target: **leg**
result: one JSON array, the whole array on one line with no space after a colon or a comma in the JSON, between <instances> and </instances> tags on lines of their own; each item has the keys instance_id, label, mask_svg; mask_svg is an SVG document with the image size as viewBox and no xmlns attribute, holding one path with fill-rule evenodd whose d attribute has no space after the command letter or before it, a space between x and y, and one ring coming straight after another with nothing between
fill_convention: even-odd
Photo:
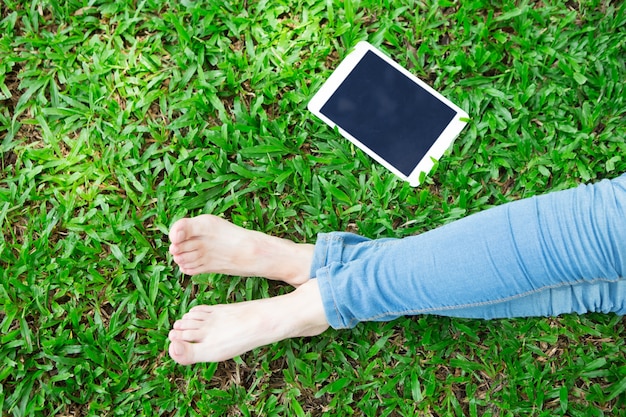
<instances>
[{"instance_id":1,"label":"leg","mask_svg":"<svg viewBox=\"0 0 626 417\"><path fill-rule=\"evenodd\" d=\"M482 212L421 235L397 240L370 241L350 234L338 233L319 235L312 269L320 287L329 323L336 328L352 327L360 321L389 320L402 315L430 313L439 314L461 310L475 317L494 317L492 306L517 299L542 300L549 305L526 306L524 315L538 315L568 312L553 309L554 299L537 295L547 289L558 295L558 288L605 282L620 282L626 274L626 175L617 179L511 203ZM619 300L611 306L598 299L585 301L584 311L622 311L624 303ZM595 302L605 303L599 308Z\"/></svg>"},{"instance_id":2,"label":"leg","mask_svg":"<svg viewBox=\"0 0 626 417\"><path fill-rule=\"evenodd\" d=\"M301 285L309 279L314 245L296 243L283 239L244 229L218 217L209 215L203 215L193 218L187 218L180 220L173 225L169 234L171 243L170 252L183 273L191 275L212 272L232 275L257 276L283 281L294 286Z\"/></svg>"},{"instance_id":3,"label":"leg","mask_svg":"<svg viewBox=\"0 0 626 417\"><path fill-rule=\"evenodd\" d=\"M269 258L292 266L289 274L273 271L269 262L256 262L257 249L244 248L242 256L234 256L251 232L242 231L225 222L203 231L176 225L172 230L173 254L187 271L249 273L283 279L288 276L309 276L304 271L310 267L312 278L288 295L233 305L195 308L180 321L176 322L170 334L170 356L180 364L227 359L261 345L292 337L319 334L330 325L336 328L351 327L362 320L389 320L401 315L426 313L485 318L559 314L570 312L600 311L626 313L626 283L623 278L626 269L626 175L617 180L546 195L501 206L412 238L371 241L351 234L339 233L321 235L311 263L295 265L287 260L293 244L266 241L267 245L276 244L277 253L268 253ZM240 236L237 240L226 238L224 247L210 245L228 231Z\"/></svg>"}]
</instances>

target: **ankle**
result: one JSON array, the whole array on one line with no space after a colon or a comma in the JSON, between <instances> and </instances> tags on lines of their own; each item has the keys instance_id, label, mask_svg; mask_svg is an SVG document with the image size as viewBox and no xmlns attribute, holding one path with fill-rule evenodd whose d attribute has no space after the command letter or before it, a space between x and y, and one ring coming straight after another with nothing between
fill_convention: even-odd
<instances>
[{"instance_id":1,"label":"ankle","mask_svg":"<svg viewBox=\"0 0 626 417\"><path fill-rule=\"evenodd\" d=\"M289 330L289 337L305 337L319 335L329 328L329 324L327 320L317 280L313 279L306 282L289 295L293 295L293 319L292 326Z\"/></svg>"},{"instance_id":2,"label":"ankle","mask_svg":"<svg viewBox=\"0 0 626 417\"><path fill-rule=\"evenodd\" d=\"M271 279L282 281L295 287L298 287L310 280L310 272L313 256L314 246L310 244L304 244L296 243L286 239L272 236L264 235L263 238L256 240L254 244L254 258L264 260L265 264L263 277Z\"/></svg>"}]
</instances>

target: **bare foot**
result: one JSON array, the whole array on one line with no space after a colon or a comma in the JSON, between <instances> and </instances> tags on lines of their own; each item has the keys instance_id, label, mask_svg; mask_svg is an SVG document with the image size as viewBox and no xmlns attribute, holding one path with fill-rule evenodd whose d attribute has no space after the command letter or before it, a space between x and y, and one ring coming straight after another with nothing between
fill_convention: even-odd
<instances>
[{"instance_id":1,"label":"bare foot","mask_svg":"<svg viewBox=\"0 0 626 417\"><path fill-rule=\"evenodd\" d=\"M202 215L197 217L181 219L174 224L170 230L169 237L171 242L170 252L183 273L190 275L211 272L242 276L258 276L283 281L295 286L300 285L309 280L310 270L313 254L313 244L297 244L288 240L270 236L259 232L247 230L218 217L210 215Z\"/></svg>"},{"instance_id":2,"label":"bare foot","mask_svg":"<svg viewBox=\"0 0 626 417\"><path fill-rule=\"evenodd\" d=\"M318 335L329 327L325 314L320 292L316 280L310 280L291 293L271 298L238 303L209 306L203 305L192 308L182 319L175 322L169 334L170 343L169 354L178 364L187 365L200 362L218 362L233 358L257 347L273 343L287 338Z\"/></svg>"}]
</instances>

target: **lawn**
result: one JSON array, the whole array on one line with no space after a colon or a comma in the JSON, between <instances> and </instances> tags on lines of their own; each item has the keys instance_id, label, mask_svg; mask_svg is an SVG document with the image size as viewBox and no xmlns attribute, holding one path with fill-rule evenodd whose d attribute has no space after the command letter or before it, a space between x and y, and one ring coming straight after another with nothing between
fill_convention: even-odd
<instances>
[{"instance_id":1,"label":"lawn","mask_svg":"<svg viewBox=\"0 0 626 417\"><path fill-rule=\"evenodd\" d=\"M301 242L314 242L319 231L348 230L370 237L400 237L419 233L501 203L626 173L626 5L620 1L489 1L335 0L31 1L3 0L0 4L0 412L4 416L335 416L527 416L554 415L581 416L626 415L626 320L612 314L484 321L424 316L402 318L389 323L363 323L351 331L329 331L317 337L283 341L223 363L180 367L167 356L167 333L172 323L193 305L261 298L291 291L288 287L256 278L181 275L168 254L167 230L176 219L205 212L221 215L237 224ZM306 102L359 40L370 41L470 113L471 121L422 186L412 189L307 112Z\"/></svg>"}]
</instances>

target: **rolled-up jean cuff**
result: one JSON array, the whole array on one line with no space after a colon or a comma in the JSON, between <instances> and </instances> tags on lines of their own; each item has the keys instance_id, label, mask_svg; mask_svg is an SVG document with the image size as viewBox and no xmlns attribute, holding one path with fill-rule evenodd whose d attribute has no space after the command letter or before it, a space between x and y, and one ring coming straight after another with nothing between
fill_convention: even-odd
<instances>
[{"instance_id":1,"label":"rolled-up jean cuff","mask_svg":"<svg viewBox=\"0 0 626 417\"><path fill-rule=\"evenodd\" d=\"M327 321L332 328L337 329L346 329L354 327L357 323L356 321L352 326L345 323L341 315L334 296L330 282L331 277L328 268L323 268L318 270L318 277L317 277L319 289L321 294Z\"/></svg>"},{"instance_id":2,"label":"rolled-up jean cuff","mask_svg":"<svg viewBox=\"0 0 626 417\"><path fill-rule=\"evenodd\" d=\"M318 280L319 287L327 320L330 326L335 329L344 329L352 327L347 325L344 321L337 307L332 287L330 283L331 278L328 266L341 261L343 248L343 240L340 233L320 233L316 241L310 276Z\"/></svg>"},{"instance_id":3,"label":"rolled-up jean cuff","mask_svg":"<svg viewBox=\"0 0 626 417\"><path fill-rule=\"evenodd\" d=\"M317 237L311 266L310 275L311 278L317 278L317 271L322 268L328 264L328 256L332 254L329 250L330 242L332 239L331 234L327 233L320 233Z\"/></svg>"}]
</instances>

